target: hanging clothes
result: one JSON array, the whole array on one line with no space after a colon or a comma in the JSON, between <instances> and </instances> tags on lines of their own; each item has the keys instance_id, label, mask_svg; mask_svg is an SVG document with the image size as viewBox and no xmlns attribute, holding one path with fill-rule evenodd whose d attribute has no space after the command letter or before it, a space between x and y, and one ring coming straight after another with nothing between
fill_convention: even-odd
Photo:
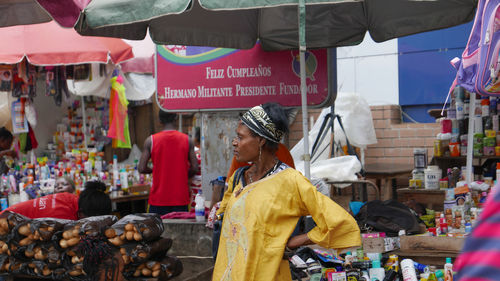
<instances>
[{"instance_id":1,"label":"hanging clothes","mask_svg":"<svg viewBox=\"0 0 500 281\"><path fill-rule=\"evenodd\" d=\"M36 149L38 146L38 144L34 131L29 123L28 122L29 129L28 134L27 132L28 136L31 145L31 149Z\"/></svg>"},{"instance_id":2,"label":"hanging clothes","mask_svg":"<svg viewBox=\"0 0 500 281\"><path fill-rule=\"evenodd\" d=\"M116 75L111 78L111 92L109 106L109 116L110 123L109 127L108 136L113 139L113 148L131 148L131 144L129 131L128 120L128 102L125 95L125 88L123 85L123 79L120 75Z\"/></svg>"}]
</instances>

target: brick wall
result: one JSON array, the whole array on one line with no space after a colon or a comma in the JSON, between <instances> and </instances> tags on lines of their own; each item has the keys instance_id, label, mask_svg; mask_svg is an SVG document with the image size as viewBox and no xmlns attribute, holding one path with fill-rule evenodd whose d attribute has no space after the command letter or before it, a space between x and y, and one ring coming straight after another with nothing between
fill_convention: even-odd
<instances>
[{"instance_id":1,"label":"brick wall","mask_svg":"<svg viewBox=\"0 0 500 281\"><path fill-rule=\"evenodd\" d=\"M371 106L372 116L378 143L367 147L365 154L365 163L386 163L409 164L413 165L413 149L423 147L427 148L428 152L428 160L431 160L433 153L433 142L440 129L438 123L423 123L419 124L411 123L402 123L401 109L399 105L386 105L382 106ZM290 134L288 140L288 144L291 149L302 137L302 117L300 109L294 121L290 127ZM322 109L311 109L308 114L316 120Z\"/></svg>"},{"instance_id":2,"label":"brick wall","mask_svg":"<svg viewBox=\"0 0 500 281\"><path fill-rule=\"evenodd\" d=\"M429 162L433 154L433 146L434 140L440 129L439 124L435 123L402 123L401 110L400 105L387 105L385 106L372 106L371 110L378 143L373 145L368 146L365 156L365 163L386 163L409 164L413 165L413 149L423 147L427 148L428 152Z\"/></svg>"}]
</instances>

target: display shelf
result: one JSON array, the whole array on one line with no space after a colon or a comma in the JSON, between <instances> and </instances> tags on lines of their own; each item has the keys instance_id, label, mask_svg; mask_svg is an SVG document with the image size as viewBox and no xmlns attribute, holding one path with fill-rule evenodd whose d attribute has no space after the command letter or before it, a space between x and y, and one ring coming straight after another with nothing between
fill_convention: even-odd
<instances>
[{"instance_id":1,"label":"display shelf","mask_svg":"<svg viewBox=\"0 0 500 281\"><path fill-rule=\"evenodd\" d=\"M433 209L439 211L443 211L444 207L443 203L445 198L445 190L439 189L434 190L430 189L425 189L419 188L421 189L400 188L402 189L397 189L398 199L400 202L404 202L408 201L412 199L419 203L424 204L425 208Z\"/></svg>"},{"instance_id":2,"label":"display shelf","mask_svg":"<svg viewBox=\"0 0 500 281\"><path fill-rule=\"evenodd\" d=\"M453 167L457 167L466 166L466 156L459 156L455 157L447 156L434 156L431 161L431 165L437 165L442 171L442 176L445 177L446 175L447 168ZM475 156L472 160L472 167L482 167L493 162L500 161L500 156ZM481 169L474 168L475 173L480 173Z\"/></svg>"}]
</instances>

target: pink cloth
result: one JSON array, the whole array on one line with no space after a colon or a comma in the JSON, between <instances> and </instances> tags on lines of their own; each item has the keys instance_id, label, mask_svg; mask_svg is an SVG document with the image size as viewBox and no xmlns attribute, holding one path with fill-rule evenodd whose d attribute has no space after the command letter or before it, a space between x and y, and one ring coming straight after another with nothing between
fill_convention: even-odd
<instances>
[{"instance_id":1,"label":"pink cloth","mask_svg":"<svg viewBox=\"0 0 500 281\"><path fill-rule=\"evenodd\" d=\"M195 213L193 212L170 212L172 213L168 213L160 217L163 219L195 219Z\"/></svg>"}]
</instances>

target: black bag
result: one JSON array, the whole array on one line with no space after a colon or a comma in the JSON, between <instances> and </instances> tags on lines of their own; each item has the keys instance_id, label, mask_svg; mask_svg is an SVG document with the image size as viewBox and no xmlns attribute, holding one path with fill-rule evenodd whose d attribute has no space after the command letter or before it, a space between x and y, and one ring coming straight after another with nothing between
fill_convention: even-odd
<instances>
[{"instance_id":1,"label":"black bag","mask_svg":"<svg viewBox=\"0 0 500 281\"><path fill-rule=\"evenodd\" d=\"M212 240L212 254L214 259L216 259L219 243L222 225L223 217L224 213L223 213L219 215L219 219L214 222ZM236 170L235 174L231 188L231 191L234 191L234 189L237 184L243 175L245 170L249 168L249 166L244 166L246 167L241 167Z\"/></svg>"},{"instance_id":2,"label":"black bag","mask_svg":"<svg viewBox=\"0 0 500 281\"><path fill-rule=\"evenodd\" d=\"M407 234L416 234L420 232L420 226L417 218L406 205L403 204L394 200L388 200L384 201L376 200L368 202L362 206L359 212L355 217L356 220L359 226L362 231L371 230L384 232L389 236L397 236L400 230L405 230Z\"/></svg>"}]
</instances>

